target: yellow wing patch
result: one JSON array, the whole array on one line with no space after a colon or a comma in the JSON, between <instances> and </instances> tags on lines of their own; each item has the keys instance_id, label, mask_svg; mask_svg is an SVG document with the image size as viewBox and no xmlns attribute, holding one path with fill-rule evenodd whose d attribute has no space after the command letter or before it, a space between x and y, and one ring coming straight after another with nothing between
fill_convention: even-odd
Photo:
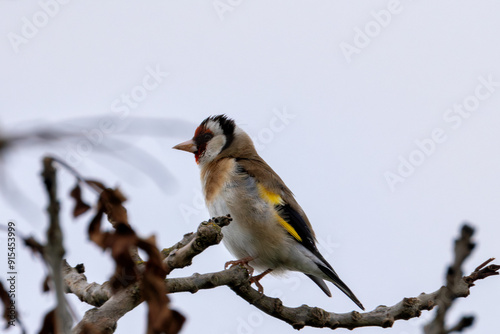
<instances>
[{"instance_id":1,"label":"yellow wing patch","mask_svg":"<svg viewBox=\"0 0 500 334\"><path fill-rule=\"evenodd\" d=\"M269 202L273 205L283 205L284 202L280 195L277 194L268 190L261 184L257 184L260 196ZM300 242L302 242L302 239L293 227L287 222L275 211L276 218L281 225L287 230L287 232Z\"/></svg>"},{"instance_id":2,"label":"yellow wing patch","mask_svg":"<svg viewBox=\"0 0 500 334\"><path fill-rule=\"evenodd\" d=\"M302 239L298 234L295 229L280 216L278 215L280 214L276 213L277 218L279 222L294 238L300 242L302 242Z\"/></svg>"},{"instance_id":3,"label":"yellow wing patch","mask_svg":"<svg viewBox=\"0 0 500 334\"><path fill-rule=\"evenodd\" d=\"M268 201L274 205L282 205L284 204L282 199L281 196L266 189L263 185L259 184L257 184L260 196Z\"/></svg>"}]
</instances>

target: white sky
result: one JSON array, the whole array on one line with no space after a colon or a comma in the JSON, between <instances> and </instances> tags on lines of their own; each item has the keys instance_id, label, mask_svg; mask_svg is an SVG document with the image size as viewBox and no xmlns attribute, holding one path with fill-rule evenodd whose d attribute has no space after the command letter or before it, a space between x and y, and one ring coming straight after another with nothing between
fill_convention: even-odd
<instances>
[{"instance_id":1,"label":"white sky","mask_svg":"<svg viewBox=\"0 0 500 334\"><path fill-rule=\"evenodd\" d=\"M42 210L47 201L38 176L41 156L48 152L81 160L77 167L82 174L120 187L129 198L127 205L132 225L143 237L154 233L161 247L170 246L209 216L199 200L199 173L193 157L170 147L191 137L197 124L209 115L226 113L256 139L261 155L285 180L312 221L326 258L369 310L439 288L444 282L444 272L452 257L452 243L463 221L470 221L477 229L478 246L465 266L467 274L488 257L500 256L500 180L498 176L500 132L500 44L498 39L500 3L496 1L338 1L242 1L234 0L179 2L175 1L72 1L54 7L55 0L24 2L0 0L0 121L5 132L86 116L104 119L110 115L126 116L117 126L134 122L134 118L177 119L163 137L146 128L135 138L115 137L129 141L126 146L75 141L33 148L21 147L5 156L2 168L34 204L31 210L24 200L15 209L5 197L12 197L9 189L0 201L0 224L13 218L20 232L43 238L47 219ZM250 333L293 332L292 328L245 303L226 287L195 294L172 294L172 305L188 317L183 333ZM67 257L70 264L85 263L89 281L105 282L114 269L110 260L85 239L89 215L74 221L68 215L72 205L67 195L74 181L65 174L60 183ZM288 278L265 278L262 282L268 295L281 296L286 306L314 305L336 312L350 312L356 306L333 286L331 300L303 275L291 273ZM20 312L32 333L40 327L41 317L53 304L53 295L42 295L43 268L18 241L18 287ZM498 278L490 278L474 286L470 297L457 302L450 316L451 323L465 313L478 315L472 333L487 333L497 328L500 293ZM222 245L212 247L194 260L193 266L173 273L180 276L221 270L231 256ZM144 332L145 308L141 306L119 321L116 334ZM392 329L363 328L358 333L420 333L428 312L420 319L396 323ZM149 161L132 154L131 148L144 150L163 164L171 176L148 170ZM88 121L74 121L65 128L80 132L97 131L100 127ZM402 159L419 164L402 177L395 179ZM72 305L80 317L89 308L71 295ZM142 171L107 154L142 162ZM6 255L0 257L0 277L6 273ZM327 333L327 329L303 329L301 333ZM391 187L386 180L387 172L397 181ZM424 144L428 154L421 153L416 141ZM6 236L0 234L0 247L5 248ZM91 147L91 153L76 155L80 150ZM285 113L292 116L283 120L275 115ZM370 37L359 36L366 28ZM156 81L147 76L156 71Z\"/></svg>"}]
</instances>

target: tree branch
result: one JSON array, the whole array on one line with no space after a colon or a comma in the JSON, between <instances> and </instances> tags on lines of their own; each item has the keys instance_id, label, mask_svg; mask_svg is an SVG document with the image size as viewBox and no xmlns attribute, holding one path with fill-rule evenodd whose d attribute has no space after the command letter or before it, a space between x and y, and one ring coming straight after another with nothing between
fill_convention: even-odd
<instances>
[{"instance_id":1,"label":"tree branch","mask_svg":"<svg viewBox=\"0 0 500 334\"><path fill-rule=\"evenodd\" d=\"M64 260L62 265L63 277L66 288L66 293L74 293L81 301L97 307L101 306L112 296L112 292L108 282L105 282L102 286L94 282L89 284L85 275L84 274L85 269L82 263L74 268L72 267Z\"/></svg>"},{"instance_id":2,"label":"tree branch","mask_svg":"<svg viewBox=\"0 0 500 334\"><path fill-rule=\"evenodd\" d=\"M442 295L449 292L454 298L467 297L470 293L469 289L476 280L483 278L484 274L474 274L464 277L450 286L444 286L432 293L422 293L418 297L406 298L394 305L389 307L382 305L369 312L360 313L356 311L341 314L331 313L319 308L305 305L295 308L284 307L280 299L268 297L251 288L248 281L232 282L229 286L235 293L267 314L291 324L296 329L300 329L306 326L332 329L343 328L352 329L360 327L374 326L386 328L391 327L396 320L406 320L420 316L422 310L430 310L441 302ZM491 265L489 269L482 269L490 273L486 277L497 274L500 266Z\"/></svg>"},{"instance_id":3,"label":"tree branch","mask_svg":"<svg viewBox=\"0 0 500 334\"><path fill-rule=\"evenodd\" d=\"M284 306L281 300L263 295L251 287L247 270L239 265L219 272L203 274L194 274L190 277L174 278L166 278L165 283L168 293L185 292L195 293L202 289L209 289L224 285L228 286L239 296L267 314L290 324L297 330L306 326L332 329L343 328L351 329L370 326L390 327L398 320L406 320L420 316L423 310L430 310L443 303L443 296L454 299L467 297L475 281L494 275L498 275L499 265L488 265L492 258L479 266L468 276L461 278L461 263L465 260L472 249L469 230L465 228L462 231L462 238L457 241L455 250L456 256L452 271L460 274L458 279L448 278L446 285L431 293L423 293L416 297L406 298L391 307L382 305L369 312L360 313L356 311L340 314L328 312L320 308L304 305L294 308ZM190 265L193 257L200 253L210 245L219 243L222 237L221 228L230 221L230 217L221 217L200 224L196 233L186 234L183 239L172 247L163 250L164 260L170 271ZM94 287L100 303L104 302L100 308L87 311L92 313L85 317L85 323L105 319L109 320L110 334L116 327L116 321L143 300L136 284L112 296L107 302L106 287L97 285ZM82 298L86 289L91 289L85 279L83 283L71 285L79 288L69 288L70 291L76 294L83 300L90 303L95 303L96 298L90 296ZM465 318L446 332L461 330L470 325L471 319ZM74 269L66 271L65 278L70 279L69 274L74 273ZM83 273L75 278L82 280ZM109 318L103 314L109 314Z\"/></svg>"},{"instance_id":4,"label":"tree branch","mask_svg":"<svg viewBox=\"0 0 500 334\"><path fill-rule=\"evenodd\" d=\"M63 273L67 291L76 294L82 301L98 307L86 312L83 318L73 330L74 334L84 333L91 326L102 329L107 333L114 333L119 319L144 301L141 290L141 281L137 282L112 295L108 283L101 285L95 283L89 284L83 272L66 264ZM196 233L184 236L183 240L172 247L161 252L165 256L164 263L169 274L174 269L190 265L194 257L212 245L218 244L222 239L221 228L231 221L231 217L219 217L200 224ZM175 282L170 285L174 287L180 284ZM180 286L186 286L186 281Z\"/></svg>"},{"instance_id":5,"label":"tree branch","mask_svg":"<svg viewBox=\"0 0 500 334\"><path fill-rule=\"evenodd\" d=\"M72 333L75 334L85 334L89 328L98 328L101 334L112 334L116 329L118 320L133 309L143 301L140 291L139 284L135 283L119 291L110 297L102 306L88 310L81 321L73 328Z\"/></svg>"},{"instance_id":6,"label":"tree branch","mask_svg":"<svg viewBox=\"0 0 500 334\"><path fill-rule=\"evenodd\" d=\"M437 302L438 308L434 319L424 327L424 334L442 334L455 332L459 332L472 325L474 320L474 316L464 316L454 327L446 328L445 318L455 299L463 296L457 296L454 292L455 286L465 282L470 287L474 285L474 281L485 278L491 275L498 275L498 266L493 265L483 268L494 259L490 259L477 267L473 273L467 277L463 277L462 265L469 256L475 247L475 243L471 240L474 233L474 229L465 223L461 228L460 237L455 240L454 249L454 261L448 268L446 276L447 288L442 290Z\"/></svg>"},{"instance_id":7,"label":"tree branch","mask_svg":"<svg viewBox=\"0 0 500 334\"><path fill-rule=\"evenodd\" d=\"M166 266L168 275L173 269L182 268L191 265L193 258L210 246L220 243L223 236L221 231L222 227L227 226L232 219L228 216L213 218L206 222L202 222L199 226L197 232L194 234L186 234L182 240L171 248L162 250L162 254L165 256L164 263Z\"/></svg>"},{"instance_id":8,"label":"tree branch","mask_svg":"<svg viewBox=\"0 0 500 334\"><path fill-rule=\"evenodd\" d=\"M174 278L166 279L165 283L168 293L189 292L194 293L204 289L211 289L220 286L229 285L235 282L243 282L248 281L249 277L247 269L240 266L234 266L226 270L214 273L200 274L196 273L189 277Z\"/></svg>"},{"instance_id":9,"label":"tree branch","mask_svg":"<svg viewBox=\"0 0 500 334\"><path fill-rule=\"evenodd\" d=\"M43 170L42 175L49 199L49 203L47 210L50 218L49 225L47 232L47 243L44 247L43 254L46 262L51 270L51 275L55 290L57 300L56 313L56 325L58 333L67 333L71 330L72 322L64 292L64 287L61 268L62 259L65 253L63 245L63 238L59 220L59 212L60 206L57 197L57 188L56 171L53 165L53 160L50 158L44 158L43 163Z\"/></svg>"}]
</instances>

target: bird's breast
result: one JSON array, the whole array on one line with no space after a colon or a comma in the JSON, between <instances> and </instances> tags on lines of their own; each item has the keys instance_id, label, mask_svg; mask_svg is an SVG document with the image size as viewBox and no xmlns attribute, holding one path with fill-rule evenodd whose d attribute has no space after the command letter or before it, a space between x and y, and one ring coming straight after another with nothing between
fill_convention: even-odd
<instances>
[{"instance_id":1,"label":"bird's breast","mask_svg":"<svg viewBox=\"0 0 500 334\"><path fill-rule=\"evenodd\" d=\"M225 172L210 170L201 174L207 207L211 216L220 216L230 214L233 219L229 226L223 228L223 241L227 248L238 258L251 256L257 259L251 264L264 268L277 268L277 264L284 258L288 256L289 242L290 238L285 229L279 224L274 206L267 197L263 197L256 180L248 174L238 172L236 162L233 161L218 165L219 168L225 168Z\"/></svg>"},{"instance_id":2,"label":"bird's breast","mask_svg":"<svg viewBox=\"0 0 500 334\"><path fill-rule=\"evenodd\" d=\"M222 159L210 163L207 165L202 167L200 176L205 199L207 206L209 206L216 198L220 196L223 191L231 182L236 166L234 159Z\"/></svg>"}]
</instances>

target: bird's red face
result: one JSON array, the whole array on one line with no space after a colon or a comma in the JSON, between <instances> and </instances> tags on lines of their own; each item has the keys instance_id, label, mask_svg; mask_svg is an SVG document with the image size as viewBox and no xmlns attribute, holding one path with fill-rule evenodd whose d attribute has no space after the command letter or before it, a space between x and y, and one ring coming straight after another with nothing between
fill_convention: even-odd
<instances>
[{"instance_id":1,"label":"bird's red face","mask_svg":"<svg viewBox=\"0 0 500 334\"><path fill-rule=\"evenodd\" d=\"M172 148L182 150L193 153L198 164L213 160L222 150L229 146L234 135L234 122L223 115L206 118L199 126L198 126L192 139L179 144Z\"/></svg>"},{"instance_id":2,"label":"bird's red face","mask_svg":"<svg viewBox=\"0 0 500 334\"><path fill-rule=\"evenodd\" d=\"M193 139L191 139L195 142L197 149L196 153L194 151L196 162L199 163L200 156L202 156L205 152L207 148L208 143L214 136L213 132L209 129L203 126L199 126L196 130Z\"/></svg>"},{"instance_id":3,"label":"bird's red face","mask_svg":"<svg viewBox=\"0 0 500 334\"><path fill-rule=\"evenodd\" d=\"M214 136L213 132L209 129L204 126L205 125L200 125L196 130L193 138L185 142L178 144L172 148L182 150L189 152L196 154L195 155L196 162L199 163L200 158L205 152L207 148L208 143Z\"/></svg>"}]
</instances>

